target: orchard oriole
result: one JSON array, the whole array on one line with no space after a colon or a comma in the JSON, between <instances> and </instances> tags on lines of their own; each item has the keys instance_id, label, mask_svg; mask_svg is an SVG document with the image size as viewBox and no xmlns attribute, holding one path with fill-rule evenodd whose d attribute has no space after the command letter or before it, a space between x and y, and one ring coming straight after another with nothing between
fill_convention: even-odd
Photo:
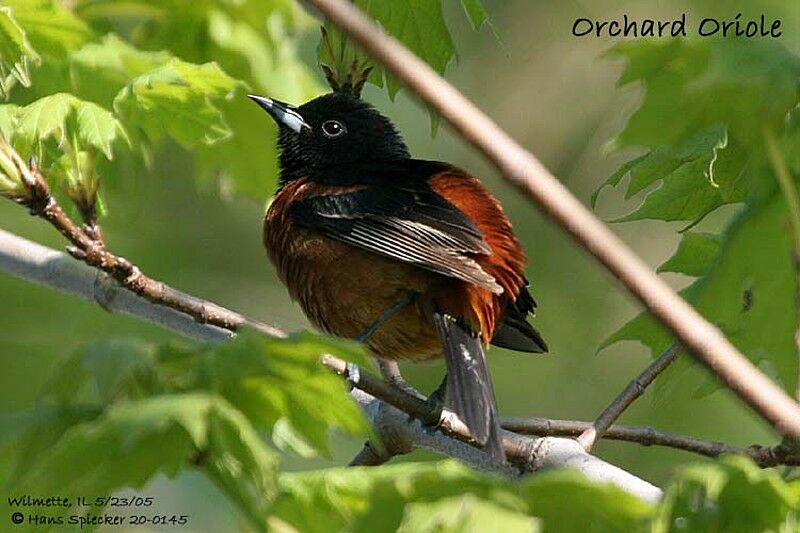
<instances>
[{"instance_id":1,"label":"orchard oriole","mask_svg":"<svg viewBox=\"0 0 800 533\"><path fill-rule=\"evenodd\" d=\"M453 409L466 424L475 440L493 457L504 459L496 402L483 348L488 343L520 351L538 353L547 351L546 343L526 319L536 309L523 272L527 259L498 200L474 176L446 163L412 159L401 136L391 122L363 100L344 93L330 93L296 107L266 97L249 96L279 124L280 184L264 220L264 244L282 282L315 326L333 335L363 340L377 357L392 360L424 360L444 356L447 367L446 387Z\"/></svg>"}]
</instances>

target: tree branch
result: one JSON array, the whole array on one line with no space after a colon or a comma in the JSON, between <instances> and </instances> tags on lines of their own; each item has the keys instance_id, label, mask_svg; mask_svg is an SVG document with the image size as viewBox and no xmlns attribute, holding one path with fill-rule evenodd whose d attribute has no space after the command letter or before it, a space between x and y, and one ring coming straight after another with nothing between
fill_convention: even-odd
<instances>
[{"instance_id":1,"label":"tree branch","mask_svg":"<svg viewBox=\"0 0 800 533\"><path fill-rule=\"evenodd\" d=\"M462 441L451 438L443 433L424 425L417 419L410 419L408 414L355 388L352 395L370 417L383 442L388 442L402 449L420 448L456 458L478 469L506 474L515 474L509 467L499 465L482 451ZM554 468L571 468L579 471L590 480L599 483L610 483L646 501L657 502L662 494L660 489L621 469L585 452L573 439L546 437L532 439L517 435L516 439L521 445L518 455L522 457L522 449L528 452L527 471L535 471Z\"/></svg>"},{"instance_id":2,"label":"tree branch","mask_svg":"<svg viewBox=\"0 0 800 533\"><path fill-rule=\"evenodd\" d=\"M677 358L680 352L680 345L673 343L673 345L651 363L634 379L626 387L598 417L591 426L585 429L576 439L586 451L590 452L596 441L601 438L608 429L634 401L643 395L645 390L655 379L661 373Z\"/></svg>"},{"instance_id":3,"label":"tree branch","mask_svg":"<svg viewBox=\"0 0 800 533\"><path fill-rule=\"evenodd\" d=\"M650 427L619 425L611 425L604 433L602 437L608 439L635 443L645 446L662 446L694 453L710 457L716 457L723 454L739 454L748 456L762 467L771 467L781 465L800 466L800 452L783 443L772 447L755 445L745 448L734 446L716 441L712 441L666 432L658 431ZM574 436L579 435L592 427L592 423L579 421L536 418L502 418L502 428L521 434L544 436Z\"/></svg>"},{"instance_id":4,"label":"tree branch","mask_svg":"<svg viewBox=\"0 0 800 533\"><path fill-rule=\"evenodd\" d=\"M280 330L265 324L246 319L238 314L206 301L177 291L166 285L145 275L138 267L127 260L110 252L102 241L96 239L88 234L68 217L51 193L48 185L35 163L30 168L33 180L24 182L25 194L13 198L16 202L28 208L32 215L42 218L47 221L61 233L72 245L66 249L73 257L104 272L118 282L123 287L153 303L166 306L191 316L196 322L212 325L232 331L246 325L271 336L280 336Z\"/></svg>"},{"instance_id":5,"label":"tree branch","mask_svg":"<svg viewBox=\"0 0 800 533\"><path fill-rule=\"evenodd\" d=\"M16 277L97 303L106 311L138 317L189 337L207 341L214 341L230 338L232 334L229 330L206 324L197 323L190 316L165 306L155 305L120 286L115 280L103 272L77 261L65 254L0 229L0 270Z\"/></svg>"},{"instance_id":6,"label":"tree branch","mask_svg":"<svg viewBox=\"0 0 800 533\"><path fill-rule=\"evenodd\" d=\"M498 168L508 181L516 186L556 221L582 246L591 253L678 338L685 347L725 382L727 386L764 418L781 434L800 438L800 406L740 353L717 328L706 320L663 281L622 241L578 200L529 152L523 148L451 85L396 40L386 34L347 0L307 0L341 30L353 39L451 125L457 133L476 147Z\"/></svg>"}]
</instances>

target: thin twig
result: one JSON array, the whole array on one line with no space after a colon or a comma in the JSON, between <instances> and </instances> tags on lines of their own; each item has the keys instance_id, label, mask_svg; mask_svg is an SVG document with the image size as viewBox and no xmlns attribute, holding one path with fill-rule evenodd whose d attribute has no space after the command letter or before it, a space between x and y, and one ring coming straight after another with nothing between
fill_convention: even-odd
<instances>
[{"instance_id":1,"label":"thin twig","mask_svg":"<svg viewBox=\"0 0 800 533\"><path fill-rule=\"evenodd\" d=\"M218 341L230 338L233 333L229 330L209 325L200 324L187 315L166 306L153 304L123 287L103 272L65 254L0 229L0 271L25 280L94 302L108 312L126 314L146 320L189 337L207 341Z\"/></svg>"},{"instance_id":2,"label":"thin twig","mask_svg":"<svg viewBox=\"0 0 800 533\"><path fill-rule=\"evenodd\" d=\"M654 381L657 376L676 360L680 352L680 346L674 342L668 349L652 362L633 380L627 386L597 418L592 425L579 435L576 439L587 452L591 450L597 440L601 438L608 429L634 401L643 395L646 388Z\"/></svg>"},{"instance_id":3,"label":"thin twig","mask_svg":"<svg viewBox=\"0 0 800 533\"><path fill-rule=\"evenodd\" d=\"M336 373L344 377L355 387L385 402L418 419L427 425L440 428L455 438L476 446L476 444L465 424L452 413L432 407L426 400L390 384L379 378L363 371L341 359L331 355L325 355L322 359L322 363Z\"/></svg>"},{"instance_id":4,"label":"thin twig","mask_svg":"<svg viewBox=\"0 0 800 533\"><path fill-rule=\"evenodd\" d=\"M386 34L348 0L307 0L341 30L352 38L453 127L455 131L486 155L497 167L509 182L515 185L572 235L581 245L591 253L674 334L683 345L725 382L727 386L764 418L780 433L800 438L800 406L748 360L727 340L720 330L706 320L656 275L648 265L578 200L529 152L523 148L451 85L400 43Z\"/></svg>"},{"instance_id":5,"label":"thin twig","mask_svg":"<svg viewBox=\"0 0 800 533\"><path fill-rule=\"evenodd\" d=\"M762 467L771 467L781 465L800 466L800 453L783 443L772 447L756 445L745 448L735 446L724 443L656 430L650 427L622 425L609 426L601 438L635 443L645 446L658 446L671 448L711 457L716 457L723 454L740 454L748 456ZM516 433L541 436L574 436L579 435L592 427L592 423L579 421L536 418L502 418L501 423L503 428Z\"/></svg>"},{"instance_id":6,"label":"thin twig","mask_svg":"<svg viewBox=\"0 0 800 533\"><path fill-rule=\"evenodd\" d=\"M198 323L208 324L234 331L246 325L272 336L280 336L280 331L268 325L254 321L250 321L238 314L206 301L175 290L163 283L144 275L138 267L124 258L111 253L101 241L96 240L71 220L52 195L48 185L38 168L31 168L34 180L31 184L26 184L26 194L14 200L28 208L33 215L45 219L61 233L72 245L66 249L73 257L106 273L127 289L153 303L166 306L191 316Z\"/></svg>"}]
</instances>

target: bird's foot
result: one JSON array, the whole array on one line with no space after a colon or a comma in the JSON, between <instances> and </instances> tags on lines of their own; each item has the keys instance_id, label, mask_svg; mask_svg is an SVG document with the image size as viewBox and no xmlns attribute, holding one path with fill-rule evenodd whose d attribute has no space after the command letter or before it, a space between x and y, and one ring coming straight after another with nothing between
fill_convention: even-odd
<instances>
[{"instance_id":1,"label":"bird's foot","mask_svg":"<svg viewBox=\"0 0 800 533\"><path fill-rule=\"evenodd\" d=\"M429 420L429 425L438 427L439 423L441 422L442 412L445 408L446 397L447 393L447 377L446 374L439 386L433 391L431 393L426 400L426 402L430 408L431 416Z\"/></svg>"},{"instance_id":2,"label":"bird's foot","mask_svg":"<svg viewBox=\"0 0 800 533\"><path fill-rule=\"evenodd\" d=\"M382 376L385 382L391 386L416 397L422 399L426 398L422 394L406 382L401 373L397 361L384 360L379 358L378 361L378 365Z\"/></svg>"}]
</instances>

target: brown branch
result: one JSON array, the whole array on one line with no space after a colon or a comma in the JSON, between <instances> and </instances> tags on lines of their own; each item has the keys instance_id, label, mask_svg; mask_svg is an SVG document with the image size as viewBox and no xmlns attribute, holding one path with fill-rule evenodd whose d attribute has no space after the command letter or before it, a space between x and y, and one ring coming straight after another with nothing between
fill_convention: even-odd
<instances>
[{"instance_id":1,"label":"brown branch","mask_svg":"<svg viewBox=\"0 0 800 533\"><path fill-rule=\"evenodd\" d=\"M576 439L587 452L591 450L597 440L601 438L608 429L634 401L643 395L646 388L654 381L657 376L676 360L680 352L680 345L675 343L652 362L633 380L627 386L597 418L590 427L586 428Z\"/></svg>"},{"instance_id":2,"label":"brown branch","mask_svg":"<svg viewBox=\"0 0 800 533\"><path fill-rule=\"evenodd\" d=\"M344 377L355 387L418 419L427 425L440 428L452 437L472 445L476 445L467 428L457 417L449 412L435 409L423 399L392 385L381 379L368 373L363 372L355 366L330 354L322 357L322 363L336 373ZM515 450L506 448L507 453Z\"/></svg>"},{"instance_id":3,"label":"brown branch","mask_svg":"<svg viewBox=\"0 0 800 533\"><path fill-rule=\"evenodd\" d=\"M123 287L153 303L174 309L190 316L199 323L211 325L234 331L246 325L272 336L280 336L284 334L278 329L268 325L247 319L243 316L206 301L175 290L163 283L144 275L138 267L127 260L108 251L102 240L96 239L77 225L64 211L52 195L49 186L34 163L30 170L34 180L24 183L25 194L15 197L14 200L29 209L32 215L45 219L54 227L72 244L67 250L73 257L108 274Z\"/></svg>"},{"instance_id":4,"label":"brown branch","mask_svg":"<svg viewBox=\"0 0 800 533\"><path fill-rule=\"evenodd\" d=\"M394 38L385 34L356 7L346 0L307 0L415 93L453 127L455 131L486 155L507 179L538 205L558 223L581 245L592 254L673 333L687 349L724 381L726 385L773 426L781 434L800 438L800 406L740 353L717 328L706 320L654 273L650 267L564 187L532 154L523 148L452 86Z\"/></svg>"},{"instance_id":5,"label":"brown branch","mask_svg":"<svg viewBox=\"0 0 800 533\"><path fill-rule=\"evenodd\" d=\"M603 433L602 438L635 443L645 446L656 446L667 447L711 457L716 457L723 454L739 454L748 456L762 467L772 467L781 465L800 466L800 452L783 443L772 447L757 445L743 448L716 441L711 441L683 435L660 431L647 427L623 425L612 425ZM536 418L502 418L502 427L515 433L542 436L578 436L592 427L592 423L579 421Z\"/></svg>"}]
</instances>

